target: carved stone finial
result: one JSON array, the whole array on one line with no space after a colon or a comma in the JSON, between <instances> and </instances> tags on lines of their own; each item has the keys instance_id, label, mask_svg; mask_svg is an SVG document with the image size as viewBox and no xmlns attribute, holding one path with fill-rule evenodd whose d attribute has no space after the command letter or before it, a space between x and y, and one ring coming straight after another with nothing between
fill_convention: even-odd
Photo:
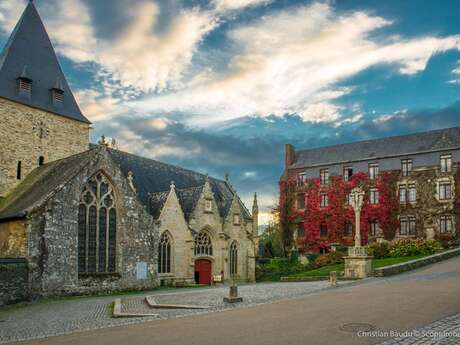
<instances>
[{"instance_id":1,"label":"carved stone finial","mask_svg":"<svg viewBox=\"0 0 460 345\"><path fill-rule=\"evenodd\" d=\"M128 173L127 180L130 187L133 191L134 192L136 193L136 188L134 187L133 180L133 175L132 171L129 171Z\"/></svg>"},{"instance_id":2,"label":"carved stone finial","mask_svg":"<svg viewBox=\"0 0 460 345\"><path fill-rule=\"evenodd\" d=\"M226 173L225 176L225 180L228 184L229 182L229 173Z\"/></svg>"},{"instance_id":3,"label":"carved stone finial","mask_svg":"<svg viewBox=\"0 0 460 345\"><path fill-rule=\"evenodd\" d=\"M107 143L105 135L101 135L101 137L99 141L98 140L98 144L102 145L107 147L108 145L108 143Z\"/></svg>"},{"instance_id":4,"label":"carved stone finial","mask_svg":"<svg viewBox=\"0 0 460 345\"><path fill-rule=\"evenodd\" d=\"M174 180L172 180L170 185L170 189L173 190L175 190L175 184Z\"/></svg>"}]
</instances>

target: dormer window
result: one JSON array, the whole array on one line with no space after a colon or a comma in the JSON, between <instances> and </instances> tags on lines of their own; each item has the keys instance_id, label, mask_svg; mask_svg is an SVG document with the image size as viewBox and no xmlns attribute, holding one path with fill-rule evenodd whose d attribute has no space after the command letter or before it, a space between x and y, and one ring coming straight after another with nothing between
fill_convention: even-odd
<instances>
[{"instance_id":1,"label":"dormer window","mask_svg":"<svg viewBox=\"0 0 460 345\"><path fill-rule=\"evenodd\" d=\"M32 87L32 79L30 79L27 75L27 66L24 66L23 70L21 74L17 79L18 85L18 92L20 96L30 99L31 95Z\"/></svg>"},{"instance_id":2,"label":"dormer window","mask_svg":"<svg viewBox=\"0 0 460 345\"><path fill-rule=\"evenodd\" d=\"M58 78L55 83L54 87L50 90L52 99L52 102L54 106L59 106L63 103L64 99L64 91L61 80Z\"/></svg>"},{"instance_id":3,"label":"dormer window","mask_svg":"<svg viewBox=\"0 0 460 345\"><path fill-rule=\"evenodd\" d=\"M62 90L54 89L54 87L51 91L51 93L53 105L57 106L62 104L64 100L64 91Z\"/></svg>"}]
</instances>

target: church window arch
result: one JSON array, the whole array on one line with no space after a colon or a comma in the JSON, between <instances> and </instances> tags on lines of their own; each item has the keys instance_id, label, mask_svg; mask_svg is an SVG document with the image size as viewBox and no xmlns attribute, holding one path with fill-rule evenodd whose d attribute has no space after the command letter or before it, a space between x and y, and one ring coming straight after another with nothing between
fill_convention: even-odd
<instances>
[{"instance_id":1,"label":"church window arch","mask_svg":"<svg viewBox=\"0 0 460 345\"><path fill-rule=\"evenodd\" d=\"M108 273L115 272L116 268L115 257L116 259L116 231L117 215L115 197L115 193L111 183L103 173L99 172L89 179L82 192L80 198L80 202L78 210L78 269L79 273Z\"/></svg>"},{"instance_id":2,"label":"church window arch","mask_svg":"<svg viewBox=\"0 0 460 345\"><path fill-rule=\"evenodd\" d=\"M233 276L237 275L238 271L238 249L237 242L235 241L233 241L230 247L229 257L230 269L230 275Z\"/></svg>"},{"instance_id":3,"label":"church window arch","mask_svg":"<svg viewBox=\"0 0 460 345\"><path fill-rule=\"evenodd\" d=\"M169 232L165 231L160 237L159 246L158 272L161 274L168 273L172 273L172 238Z\"/></svg>"},{"instance_id":4,"label":"church window arch","mask_svg":"<svg viewBox=\"0 0 460 345\"><path fill-rule=\"evenodd\" d=\"M196 236L195 240L194 253L195 256L201 255L212 256L213 254L213 250L211 238L207 232L202 231Z\"/></svg>"}]
</instances>

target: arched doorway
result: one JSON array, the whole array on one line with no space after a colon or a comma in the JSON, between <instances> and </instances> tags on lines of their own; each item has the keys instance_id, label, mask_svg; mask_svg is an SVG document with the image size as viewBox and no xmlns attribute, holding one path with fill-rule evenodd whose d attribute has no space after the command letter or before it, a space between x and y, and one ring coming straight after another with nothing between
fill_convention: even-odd
<instances>
[{"instance_id":1,"label":"arched doorway","mask_svg":"<svg viewBox=\"0 0 460 345\"><path fill-rule=\"evenodd\" d=\"M204 259L199 259L195 261L195 281L198 285L199 284L211 285L211 276L212 268L211 261Z\"/></svg>"}]
</instances>

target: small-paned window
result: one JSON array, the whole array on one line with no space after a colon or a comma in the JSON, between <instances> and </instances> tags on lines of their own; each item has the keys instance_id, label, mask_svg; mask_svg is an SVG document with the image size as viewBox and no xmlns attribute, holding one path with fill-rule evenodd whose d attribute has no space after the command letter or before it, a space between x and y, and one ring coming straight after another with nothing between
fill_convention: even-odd
<instances>
[{"instance_id":1,"label":"small-paned window","mask_svg":"<svg viewBox=\"0 0 460 345\"><path fill-rule=\"evenodd\" d=\"M405 216L400 218L400 235L415 235L416 231L416 220L414 216Z\"/></svg>"},{"instance_id":2,"label":"small-paned window","mask_svg":"<svg viewBox=\"0 0 460 345\"><path fill-rule=\"evenodd\" d=\"M379 165L376 163L372 163L374 164L369 164L369 178L372 180L376 179L378 177L379 171Z\"/></svg>"},{"instance_id":3,"label":"small-paned window","mask_svg":"<svg viewBox=\"0 0 460 345\"><path fill-rule=\"evenodd\" d=\"M321 185L323 185L328 184L329 178L329 170L327 169L320 169L320 181Z\"/></svg>"},{"instance_id":4,"label":"small-paned window","mask_svg":"<svg viewBox=\"0 0 460 345\"><path fill-rule=\"evenodd\" d=\"M344 228L343 235L348 237L352 236L353 228L353 226L351 222L345 222L344 224Z\"/></svg>"},{"instance_id":5,"label":"small-paned window","mask_svg":"<svg viewBox=\"0 0 460 345\"><path fill-rule=\"evenodd\" d=\"M326 208L329 204L328 199L328 197L327 193L321 193L320 198L320 206L324 208L325 206Z\"/></svg>"},{"instance_id":6,"label":"small-paned window","mask_svg":"<svg viewBox=\"0 0 460 345\"><path fill-rule=\"evenodd\" d=\"M439 221L440 229L440 233L451 233L453 229L453 225L452 216L450 215L441 215Z\"/></svg>"},{"instance_id":7,"label":"small-paned window","mask_svg":"<svg viewBox=\"0 0 460 345\"><path fill-rule=\"evenodd\" d=\"M323 223L323 224L320 225L320 237L323 238L327 238L328 236L328 230L327 225Z\"/></svg>"},{"instance_id":8,"label":"small-paned window","mask_svg":"<svg viewBox=\"0 0 460 345\"><path fill-rule=\"evenodd\" d=\"M401 166L402 176L408 176L412 170L412 166L413 164L412 159L403 159L405 160L401 160Z\"/></svg>"},{"instance_id":9,"label":"small-paned window","mask_svg":"<svg viewBox=\"0 0 460 345\"><path fill-rule=\"evenodd\" d=\"M343 175L344 181L351 181L353 174L353 168L349 166L347 166L343 168Z\"/></svg>"},{"instance_id":10,"label":"small-paned window","mask_svg":"<svg viewBox=\"0 0 460 345\"><path fill-rule=\"evenodd\" d=\"M440 160L440 164L441 172L450 172L452 169L452 157L449 153L449 155L441 155Z\"/></svg>"},{"instance_id":11,"label":"small-paned window","mask_svg":"<svg viewBox=\"0 0 460 345\"><path fill-rule=\"evenodd\" d=\"M369 191L369 203L372 204L379 204L379 193L378 189L375 188L371 188Z\"/></svg>"},{"instance_id":12,"label":"small-paned window","mask_svg":"<svg viewBox=\"0 0 460 345\"><path fill-rule=\"evenodd\" d=\"M373 220L370 224L370 235L373 236L380 236L381 233L380 228L379 221L377 220Z\"/></svg>"},{"instance_id":13,"label":"small-paned window","mask_svg":"<svg viewBox=\"0 0 460 345\"><path fill-rule=\"evenodd\" d=\"M306 173L304 172L302 172L297 175L297 182L298 186L303 186L305 184L306 180Z\"/></svg>"},{"instance_id":14,"label":"small-paned window","mask_svg":"<svg viewBox=\"0 0 460 345\"><path fill-rule=\"evenodd\" d=\"M407 189L405 185L399 187L399 196L400 204L405 204L407 201Z\"/></svg>"},{"instance_id":15,"label":"small-paned window","mask_svg":"<svg viewBox=\"0 0 460 345\"><path fill-rule=\"evenodd\" d=\"M439 185L439 189L438 193L439 197L439 200L450 200L452 197L452 184L449 182L440 182Z\"/></svg>"},{"instance_id":16,"label":"small-paned window","mask_svg":"<svg viewBox=\"0 0 460 345\"><path fill-rule=\"evenodd\" d=\"M414 184L409 184L408 187L408 201L414 203L412 202L416 202L417 196L416 189L416 185Z\"/></svg>"},{"instance_id":17,"label":"small-paned window","mask_svg":"<svg viewBox=\"0 0 460 345\"><path fill-rule=\"evenodd\" d=\"M299 193L301 194L297 194L297 209L305 209L305 194L303 193Z\"/></svg>"}]
</instances>

